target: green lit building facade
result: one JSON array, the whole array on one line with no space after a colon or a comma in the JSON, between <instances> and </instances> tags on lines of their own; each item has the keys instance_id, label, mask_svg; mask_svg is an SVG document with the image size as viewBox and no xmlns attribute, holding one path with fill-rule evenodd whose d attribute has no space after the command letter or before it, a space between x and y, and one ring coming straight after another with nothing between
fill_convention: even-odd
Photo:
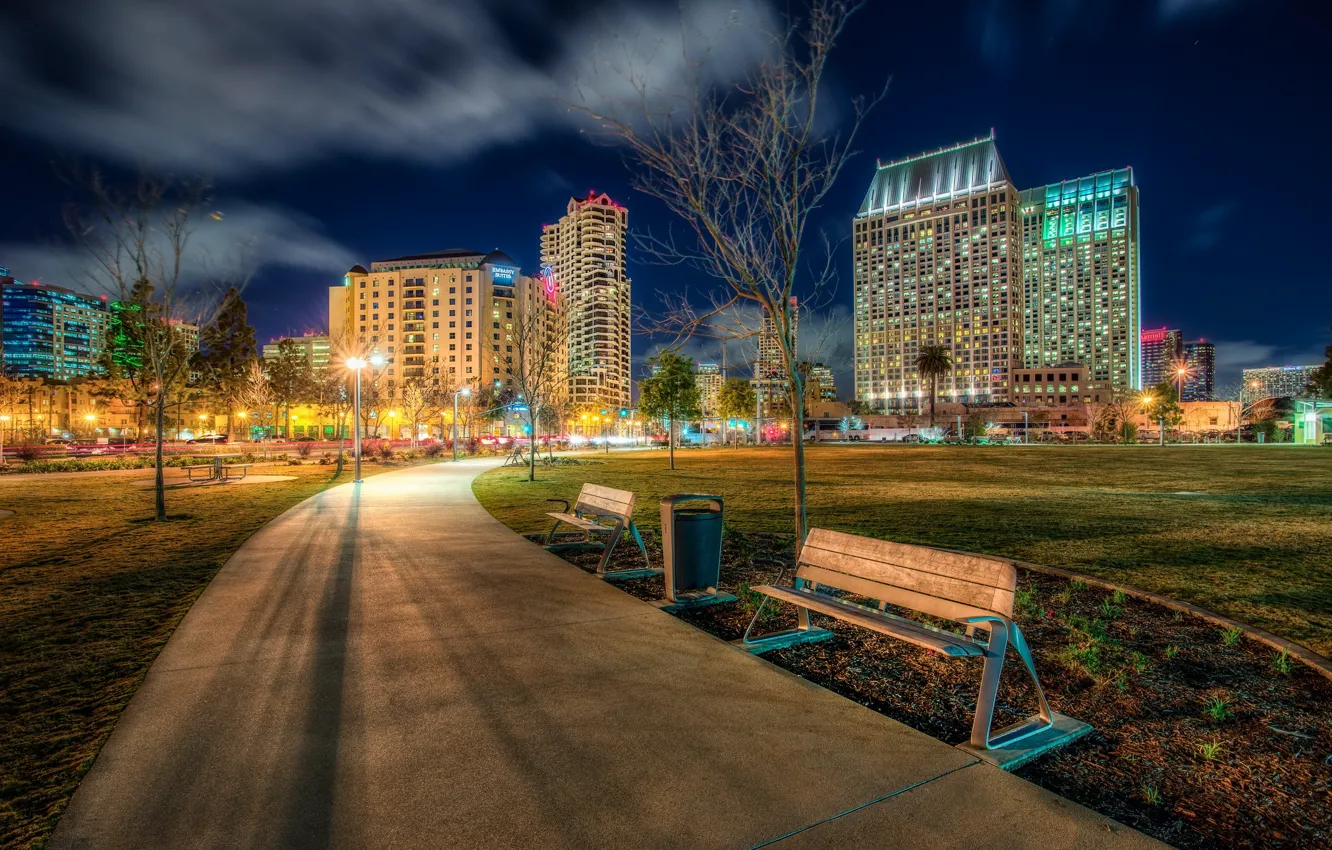
<instances>
[{"instance_id":1,"label":"green lit building facade","mask_svg":"<svg viewBox=\"0 0 1332 850\"><path fill-rule=\"evenodd\" d=\"M1131 168L1110 170L1021 192L1022 240L1022 359L1024 368L1043 368L1065 363L1083 364L1091 382L1105 384L1116 390L1134 390L1142 386L1138 191Z\"/></svg>"}]
</instances>

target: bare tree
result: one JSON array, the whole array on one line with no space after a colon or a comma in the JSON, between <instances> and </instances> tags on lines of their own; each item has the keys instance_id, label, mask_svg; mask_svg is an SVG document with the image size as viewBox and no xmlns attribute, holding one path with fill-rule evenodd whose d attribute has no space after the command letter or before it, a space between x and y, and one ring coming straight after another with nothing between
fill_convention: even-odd
<instances>
[{"instance_id":1,"label":"bare tree","mask_svg":"<svg viewBox=\"0 0 1332 850\"><path fill-rule=\"evenodd\" d=\"M237 389L237 399L245 410L264 411L270 404L274 406L274 433L278 429L276 405L281 401L274 392L269 378L259 360L252 360L243 381Z\"/></svg>"},{"instance_id":2,"label":"bare tree","mask_svg":"<svg viewBox=\"0 0 1332 850\"><path fill-rule=\"evenodd\" d=\"M243 283L245 262L215 265L205 251L193 244L198 214L207 209L208 186L201 182L182 182L141 175L132 188L121 189L94 172L86 182L90 201L85 205L67 207L66 225L90 260L87 284L93 293L107 293L119 303L138 347L138 378L154 414L156 436L155 516L158 521L166 520L163 449L166 409L171 388L188 375L191 356L187 325L205 329L214 319L224 292Z\"/></svg>"},{"instance_id":3,"label":"bare tree","mask_svg":"<svg viewBox=\"0 0 1332 850\"><path fill-rule=\"evenodd\" d=\"M810 223L853 153L852 143L866 113L884 96L851 101L850 131L830 134L822 82L833 45L860 3L852 0L811 0L806 21L789 20L783 32L771 33L772 50L741 85L717 87L696 73L691 92L665 100L646 75L629 73L630 101L604 95L596 104L576 107L595 121L607 139L625 146L634 162L634 187L660 200L687 225L688 245L668 237L640 236L641 247L661 262L691 265L718 282L706 309L696 309L684 294L653 325L653 329L683 338L698 334L720 337L755 334L753 312L767 317L795 427L804 430L804 382L796 349L797 300L816 305L834 276L833 251L825 239L825 261L809 265L804 250ZM793 439L794 519L797 536L803 540L807 527L804 440ZM686 55L685 68L700 69L698 57Z\"/></svg>"},{"instance_id":4,"label":"bare tree","mask_svg":"<svg viewBox=\"0 0 1332 850\"><path fill-rule=\"evenodd\" d=\"M352 377L341 361L329 364L324 370L315 374L313 379L314 392L321 415L326 416L333 419L338 436L339 446L335 476L341 474L343 470L345 440L348 432L347 421L351 415L353 403L352 392L349 388ZM353 422L352 428L358 424Z\"/></svg>"},{"instance_id":5,"label":"bare tree","mask_svg":"<svg viewBox=\"0 0 1332 850\"><path fill-rule=\"evenodd\" d=\"M529 432L529 481L534 481L540 424L544 415L548 423L557 421L566 396L566 377L557 369L557 354L561 347L567 345L563 322L556 321L559 310L549 310L538 295L526 299L508 332L514 354L506 359L510 378L519 404L517 408Z\"/></svg>"}]
</instances>

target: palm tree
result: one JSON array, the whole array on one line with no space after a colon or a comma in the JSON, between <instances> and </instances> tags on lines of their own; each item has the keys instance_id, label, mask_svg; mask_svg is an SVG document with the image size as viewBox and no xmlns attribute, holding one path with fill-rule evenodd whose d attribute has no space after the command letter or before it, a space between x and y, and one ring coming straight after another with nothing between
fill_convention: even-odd
<instances>
[{"instance_id":1,"label":"palm tree","mask_svg":"<svg viewBox=\"0 0 1332 850\"><path fill-rule=\"evenodd\" d=\"M935 403L938 378L948 373L953 367L951 351L948 347L940 345L925 345L920 348L914 364L921 378L928 378L930 382L930 410L929 417L931 428L935 423Z\"/></svg>"}]
</instances>

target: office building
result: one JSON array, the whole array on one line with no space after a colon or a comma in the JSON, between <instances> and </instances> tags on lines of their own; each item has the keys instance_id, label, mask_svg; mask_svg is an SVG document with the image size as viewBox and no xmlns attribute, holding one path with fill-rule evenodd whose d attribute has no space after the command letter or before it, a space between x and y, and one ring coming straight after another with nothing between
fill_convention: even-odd
<instances>
[{"instance_id":1,"label":"office building","mask_svg":"<svg viewBox=\"0 0 1332 850\"><path fill-rule=\"evenodd\" d=\"M1255 401L1268 398L1291 398L1307 395L1314 370L1321 367L1315 366L1288 366L1245 369L1242 373L1242 398L1246 404Z\"/></svg>"},{"instance_id":2,"label":"office building","mask_svg":"<svg viewBox=\"0 0 1332 850\"><path fill-rule=\"evenodd\" d=\"M1071 405L1091 403L1104 403L1111 400L1112 388L1110 381L1097 379L1095 375L1081 363L1062 363L1054 366L1033 368L1023 367L1014 370L1014 388L1013 401L1020 407L1063 407Z\"/></svg>"},{"instance_id":3,"label":"office building","mask_svg":"<svg viewBox=\"0 0 1332 850\"><path fill-rule=\"evenodd\" d=\"M1106 171L1021 192L1022 238L1022 365L1033 369L1071 362L1081 363L1089 379L1123 391L1138 388L1141 380L1139 354L1140 314L1138 192L1131 167Z\"/></svg>"},{"instance_id":4,"label":"office building","mask_svg":"<svg viewBox=\"0 0 1332 850\"><path fill-rule=\"evenodd\" d=\"M602 193L590 192L586 198L570 198L564 216L556 223L543 226L541 241L543 276L558 293L560 336L563 340L559 368L568 378L569 403L576 410L632 408L631 283L625 268L627 210Z\"/></svg>"},{"instance_id":5,"label":"office building","mask_svg":"<svg viewBox=\"0 0 1332 850\"><path fill-rule=\"evenodd\" d=\"M1184 357L1183 338L1179 329L1160 329L1141 331L1142 366L1141 379L1141 388L1149 388L1166 381L1174 381L1176 371Z\"/></svg>"},{"instance_id":6,"label":"office building","mask_svg":"<svg viewBox=\"0 0 1332 850\"><path fill-rule=\"evenodd\" d=\"M819 399L819 401L832 402L837 400L837 396L834 376L831 368L821 363L811 363L809 367L807 377L808 384L806 388L808 397Z\"/></svg>"},{"instance_id":7,"label":"office building","mask_svg":"<svg viewBox=\"0 0 1332 850\"><path fill-rule=\"evenodd\" d=\"M760 415L766 418L786 413L790 406L787 388L789 381L787 376L778 324L765 308L762 314L757 341L757 358L755 362L755 376L752 383L758 399ZM791 296L789 300L790 316L791 348L798 351L799 310L797 297Z\"/></svg>"},{"instance_id":8,"label":"office building","mask_svg":"<svg viewBox=\"0 0 1332 850\"><path fill-rule=\"evenodd\" d=\"M719 397L723 382L720 367L716 364L699 362L696 367L695 374L695 383L699 396L702 415L706 418L711 418L719 415Z\"/></svg>"},{"instance_id":9,"label":"office building","mask_svg":"<svg viewBox=\"0 0 1332 850\"><path fill-rule=\"evenodd\" d=\"M1012 370L1021 365L1021 275L1022 241L1019 225L1019 192L1008 174L992 135L879 166L853 223L854 271L855 397L877 410L902 409L921 410L928 405L928 385L913 365L922 346L939 345L951 350L955 368L938 380L938 398L949 401L998 402L1010 400Z\"/></svg>"},{"instance_id":10,"label":"office building","mask_svg":"<svg viewBox=\"0 0 1332 850\"><path fill-rule=\"evenodd\" d=\"M332 359L330 337L326 335L314 334L308 334L297 337L284 337L262 347L262 357L266 364L279 359L282 344L287 342L294 356L302 360L311 373L320 373L327 369Z\"/></svg>"},{"instance_id":11,"label":"office building","mask_svg":"<svg viewBox=\"0 0 1332 850\"><path fill-rule=\"evenodd\" d=\"M102 371L101 359L106 345L107 312L105 299L95 298L66 289L36 282L25 283L12 277L6 269L0 269L0 354L5 374L62 381L95 376Z\"/></svg>"},{"instance_id":12,"label":"office building","mask_svg":"<svg viewBox=\"0 0 1332 850\"><path fill-rule=\"evenodd\" d=\"M1213 343L1200 340L1183 343L1183 366L1187 371L1182 389L1181 401L1212 401L1215 397L1215 347Z\"/></svg>"},{"instance_id":13,"label":"office building","mask_svg":"<svg viewBox=\"0 0 1332 850\"><path fill-rule=\"evenodd\" d=\"M369 269L359 264L348 271L341 286L330 292L330 311L342 308L342 315L330 312L330 351L335 338L346 352L383 356L385 363L364 377L371 387L395 398L406 380L439 377L446 385L460 387L504 386L513 384L510 370L515 361L513 330L518 304L544 302L531 294L541 285L520 273L517 264L506 254L497 250L487 254L460 248L374 261Z\"/></svg>"}]
</instances>

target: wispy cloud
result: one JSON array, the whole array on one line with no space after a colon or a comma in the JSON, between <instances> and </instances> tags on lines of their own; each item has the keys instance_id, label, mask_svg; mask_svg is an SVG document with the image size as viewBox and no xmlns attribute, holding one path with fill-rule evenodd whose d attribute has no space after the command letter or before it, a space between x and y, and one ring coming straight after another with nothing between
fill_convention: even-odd
<instances>
[{"instance_id":1,"label":"wispy cloud","mask_svg":"<svg viewBox=\"0 0 1332 850\"><path fill-rule=\"evenodd\" d=\"M349 249L324 235L313 219L281 208L241 203L223 204L218 219L203 215L196 217L182 273L182 286L191 289L218 275L233 277L261 269L286 269L339 275L356 260ZM89 254L70 242L0 244L0 263L22 280L37 280L99 295L106 294L107 284Z\"/></svg>"},{"instance_id":2,"label":"wispy cloud","mask_svg":"<svg viewBox=\"0 0 1332 850\"><path fill-rule=\"evenodd\" d=\"M1232 200L1210 206L1201 211L1194 222L1193 231L1188 243L1190 249L1197 252L1204 252L1213 248L1222 241L1226 225L1238 210L1238 204Z\"/></svg>"},{"instance_id":3,"label":"wispy cloud","mask_svg":"<svg viewBox=\"0 0 1332 850\"><path fill-rule=\"evenodd\" d=\"M0 123L65 146L129 163L146 162L225 174L298 164L346 153L434 162L452 160L487 147L527 138L546 128L568 126L572 117L559 101L575 97L579 83L605 93L623 91L624 56L654 96L667 96L689 72L727 77L744 68L763 46L755 32L771 18L764 0L692 0L680 9L664 2L604 4L579 17L551 0L256 0L172 3L155 0L65 0L35 5L0 22ZM510 34L521 29L542 34L542 51L520 50ZM700 66L685 61L684 43L695 49Z\"/></svg>"}]
</instances>

